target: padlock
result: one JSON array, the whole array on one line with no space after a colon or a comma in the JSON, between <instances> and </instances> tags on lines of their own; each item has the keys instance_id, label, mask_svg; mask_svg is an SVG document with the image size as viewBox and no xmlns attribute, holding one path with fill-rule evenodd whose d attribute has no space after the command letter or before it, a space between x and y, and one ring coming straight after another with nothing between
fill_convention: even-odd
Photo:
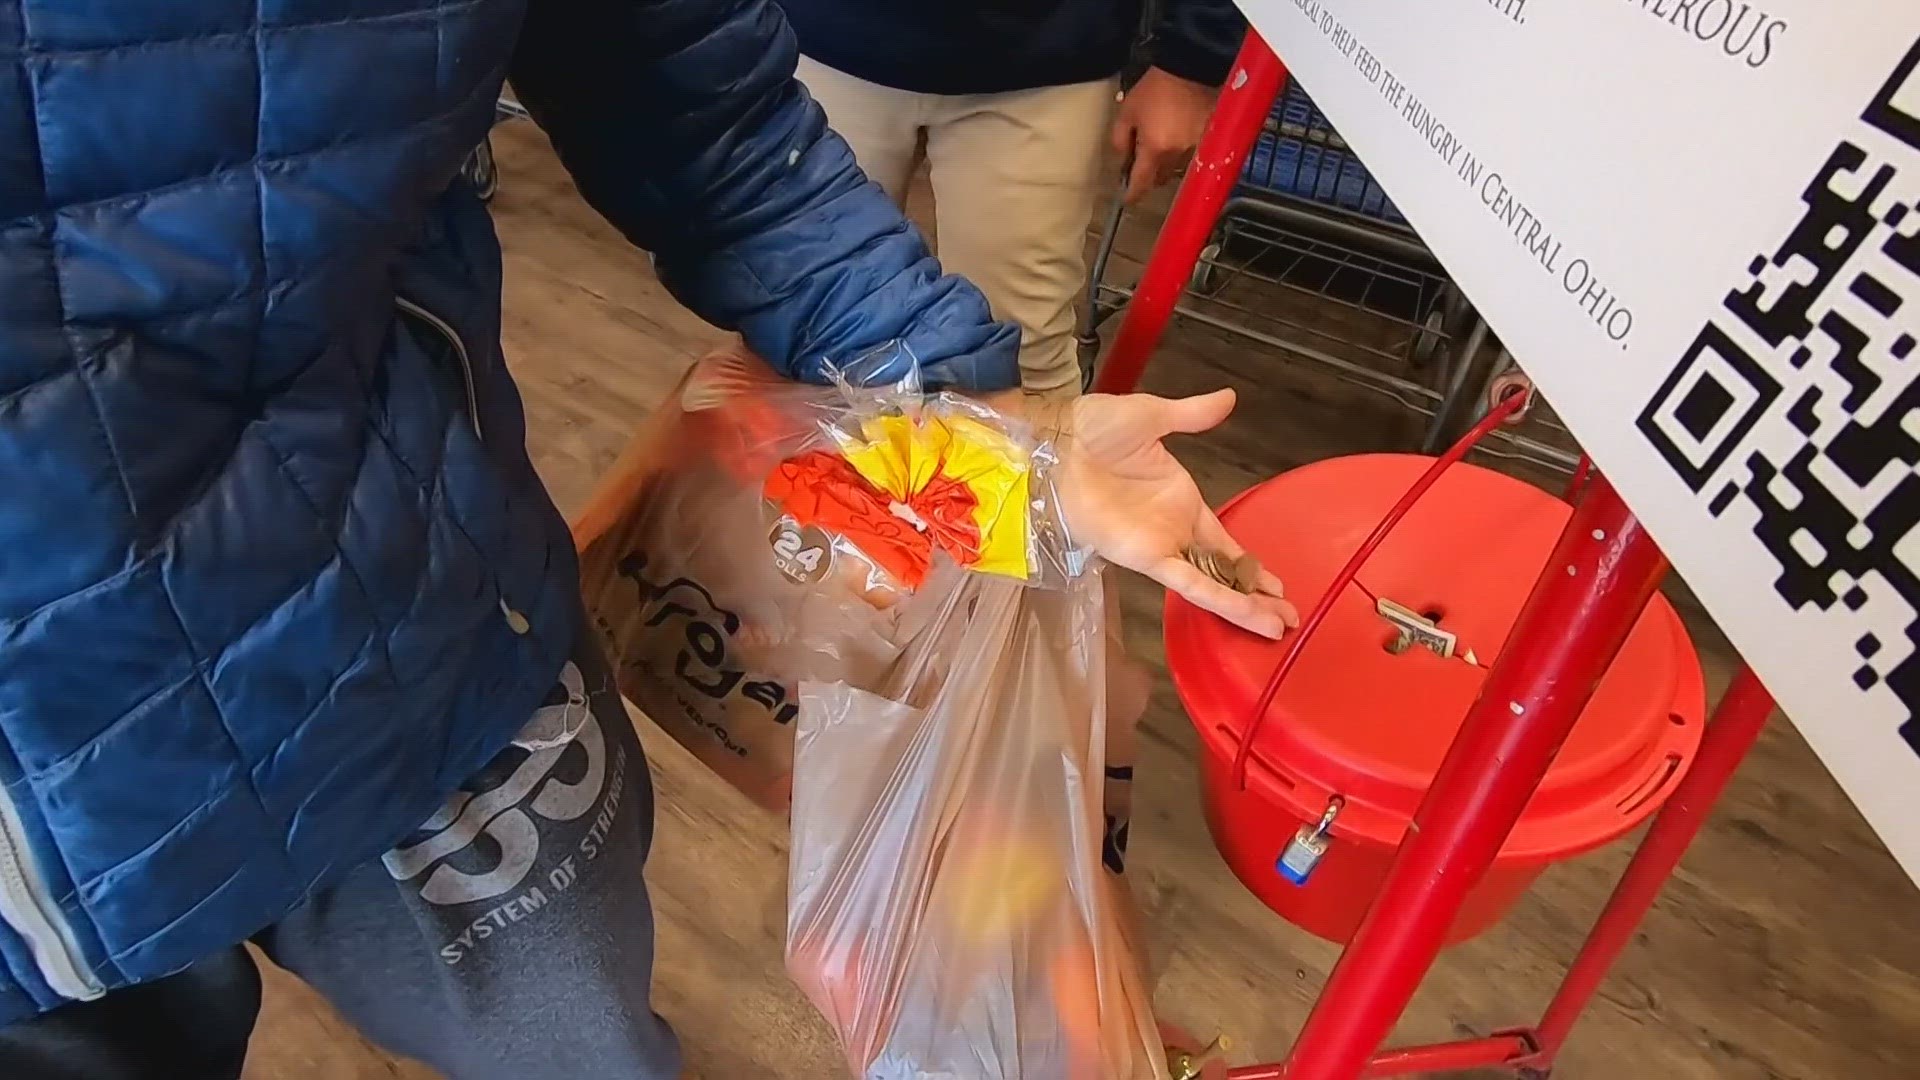
<instances>
[{"instance_id":1,"label":"padlock","mask_svg":"<svg viewBox=\"0 0 1920 1080\"><path fill-rule=\"evenodd\" d=\"M1330 801L1318 824L1302 827L1283 851L1276 863L1276 871L1294 886L1305 886L1329 849L1331 841L1331 829L1345 800L1336 795Z\"/></svg>"}]
</instances>

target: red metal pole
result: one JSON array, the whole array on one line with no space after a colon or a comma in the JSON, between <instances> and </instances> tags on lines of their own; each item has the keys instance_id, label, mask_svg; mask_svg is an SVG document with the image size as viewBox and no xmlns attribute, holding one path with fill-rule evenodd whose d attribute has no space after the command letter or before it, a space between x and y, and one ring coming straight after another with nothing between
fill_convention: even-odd
<instances>
[{"instance_id":1,"label":"red metal pole","mask_svg":"<svg viewBox=\"0 0 1920 1080\"><path fill-rule=\"evenodd\" d=\"M1510 634L1399 849L1391 872L1321 994L1280 1076L1288 1080L1357 1080L1402 1013L1438 954L1465 898L1484 876L1667 569L1666 560L1604 477L1596 473Z\"/></svg>"},{"instance_id":2,"label":"red metal pole","mask_svg":"<svg viewBox=\"0 0 1920 1080\"><path fill-rule=\"evenodd\" d=\"M1569 503L1578 503L1581 494L1592 468L1592 463L1590 458L1583 454L1579 459L1568 485L1563 495L1563 500Z\"/></svg>"},{"instance_id":3,"label":"red metal pole","mask_svg":"<svg viewBox=\"0 0 1920 1080\"><path fill-rule=\"evenodd\" d=\"M1249 31L1126 310L1113 346L1099 368L1093 390L1103 393L1129 393L1135 389L1150 356L1159 342L1225 204L1241 174L1243 164L1287 75L1283 64L1254 31Z\"/></svg>"},{"instance_id":4,"label":"red metal pole","mask_svg":"<svg viewBox=\"0 0 1920 1080\"><path fill-rule=\"evenodd\" d=\"M1363 1070L1363 1080L1380 1080L1391 1077L1452 1073L1505 1066L1530 1050L1530 1044L1519 1035L1504 1035L1383 1052L1372 1059Z\"/></svg>"},{"instance_id":5,"label":"red metal pole","mask_svg":"<svg viewBox=\"0 0 1920 1080\"><path fill-rule=\"evenodd\" d=\"M1535 1052L1535 1046L1521 1035L1497 1035L1492 1037L1401 1049L1384 1052L1369 1061L1361 1073L1362 1080L1382 1080L1386 1078L1462 1072L1472 1070L1505 1067ZM1285 1065L1271 1064L1230 1069L1226 1075L1227 1080L1283 1080Z\"/></svg>"},{"instance_id":6,"label":"red metal pole","mask_svg":"<svg viewBox=\"0 0 1920 1080\"><path fill-rule=\"evenodd\" d=\"M1727 784L1763 732L1776 704L1750 668L1742 668L1717 706L1693 764L1649 830L1537 1030L1538 1052L1521 1063L1540 1074L1549 1071L1578 1019L1627 945L1723 794Z\"/></svg>"}]
</instances>

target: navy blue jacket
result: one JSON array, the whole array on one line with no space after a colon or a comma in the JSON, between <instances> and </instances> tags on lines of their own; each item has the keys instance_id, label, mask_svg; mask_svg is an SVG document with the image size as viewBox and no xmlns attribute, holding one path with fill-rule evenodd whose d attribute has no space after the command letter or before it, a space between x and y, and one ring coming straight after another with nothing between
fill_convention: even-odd
<instances>
[{"instance_id":1,"label":"navy blue jacket","mask_svg":"<svg viewBox=\"0 0 1920 1080\"><path fill-rule=\"evenodd\" d=\"M781 0L807 57L859 79L896 89L931 94L997 93L1097 81L1120 74L1141 31L1143 0ZM1160 0L1146 51L1153 65L1192 81L1219 86L1248 27L1232 0Z\"/></svg>"},{"instance_id":2,"label":"navy blue jacket","mask_svg":"<svg viewBox=\"0 0 1920 1080\"><path fill-rule=\"evenodd\" d=\"M505 77L547 130L588 199L655 259L675 296L795 376L819 378L821 364L904 338L933 382L994 389L1016 383L1017 331L992 323L980 295L939 268L792 80L796 43L769 0L0 0L0 1024L177 969L260 930L338 872L378 857L513 737L556 678L581 618L570 537L526 459L521 408L498 349L500 256L486 211L456 173L489 125Z\"/></svg>"}]
</instances>

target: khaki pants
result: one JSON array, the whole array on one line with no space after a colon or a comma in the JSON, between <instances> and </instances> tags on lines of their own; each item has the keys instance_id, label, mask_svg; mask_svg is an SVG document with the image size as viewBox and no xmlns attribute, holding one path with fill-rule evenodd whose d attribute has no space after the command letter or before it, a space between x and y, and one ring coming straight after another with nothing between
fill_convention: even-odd
<instances>
[{"instance_id":1,"label":"khaki pants","mask_svg":"<svg viewBox=\"0 0 1920 1080\"><path fill-rule=\"evenodd\" d=\"M896 90L866 82L802 57L797 75L824 109L833 128L848 141L862 169L897 201L902 201L924 146L934 195L939 256L944 267L971 280L984 292L996 316L1022 327L1022 381L1027 390L1048 395L1077 393L1081 379L1075 342L1075 304L1086 284L1086 231L1106 174L1108 130L1118 87L1116 80L984 95L930 95Z\"/></svg>"}]
</instances>

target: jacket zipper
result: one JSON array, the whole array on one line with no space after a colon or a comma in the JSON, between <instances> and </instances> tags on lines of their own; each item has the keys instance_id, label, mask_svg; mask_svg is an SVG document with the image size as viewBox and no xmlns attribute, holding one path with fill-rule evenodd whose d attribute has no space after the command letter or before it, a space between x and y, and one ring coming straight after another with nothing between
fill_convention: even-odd
<instances>
[{"instance_id":1,"label":"jacket zipper","mask_svg":"<svg viewBox=\"0 0 1920 1080\"><path fill-rule=\"evenodd\" d=\"M395 300L398 310L422 323L445 339L454 352L459 362L466 395L469 418L477 441L484 446L486 441L479 414L475 374L469 352L462 338L450 324L422 306L403 297L396 296ZM509 626L517 636L530 633L531 624L525 614L513 608L503 595L499 604Z\"/></svg>"},{"instance_id":2,"label":"jacket zipper","mask_svg":"<svg viewBox=\"0 0 1920 1080\"><path fill-rule=\"evenodd\" d=\"M480 423L477 397L476 378L469 352L457 331L447 322L425 308L403 297L395 297L396 307L404 314L422 323L445 339L456 355L461 371L470 421L477 439L484 444L485 438Z\"/></svg>"},{"instance_id":3,"label":"jacket zipper","mask_svg":"<svg viewBox=\"0 0 1920 1080\"><path fill-rule=\"evenodd\" d=\"M9 794L0 786L0 918L23 939L49 989L66 1000L92 1000L103 996L105 990L93 975L28 850L24 825Z\"/></svg>"}]
</instances>

